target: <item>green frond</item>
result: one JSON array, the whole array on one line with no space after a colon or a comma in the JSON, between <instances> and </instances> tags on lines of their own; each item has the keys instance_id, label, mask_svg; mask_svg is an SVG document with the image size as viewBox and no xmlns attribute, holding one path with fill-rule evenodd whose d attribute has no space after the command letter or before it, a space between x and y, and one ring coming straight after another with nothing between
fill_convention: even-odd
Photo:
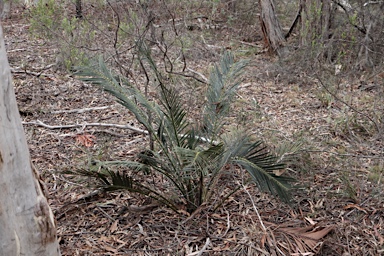
<instances>
[{"instance_id":1,"label":"green frond","mask_svg":"<svg viewBox=\"0 0 384 256\"><path fill-rule=\"evenodd\" d=\"M163 80L155 62L152 57L151 50L145 42L146 41L141 39L136 42L136 46L138 50L140 59L146 61L149 65L150 69L154 74L156 78L160 83L160 86Z\"/></svg>"},{"instance_id":2,"label":"green frond","mask_svg":"<svg viewBox=\"0 0 384 256\"><path fill-rule=\"evenodd\" d=\"M225 155L223 159L224 162L227 162L234 157L243 156L245 155L248 149L248 148L245 146L251 144L250 139L248 135L245 131L239 130L235 130L233 131L228 133L223 136L222 137L226 150Z\"/></svg>"},{"instance_id":3,"label":"green frond","mask_svg":"<svg viewBox=\"0 0 384 256\"><path fill-rule=\"evenodd\" d=\"M267 192L279 197L283 201L289 203L291 199L290 192L289 194L290 186L290 182L294 181L293 179L288 177L282 176L278 176L270 172L245 158L237 158L233 160L233 163L237 164L246 169L251 176L253 180L262 191Z\"/></svg>"},{"instance_id":4,"label":"green frond","mask_svg":"<svg viewBox=\"0 0 384 256\"><path fill-rule=\"evenodd\" d=\"M163 195L160 191L156 191L156 189L148 186L143 183L136 180L133 177L126 173L122 172L107 170L100 172L91 171L87 170L80 170L76 171L78 175L95 178L101 182L95 187L108 191L125 190L131 192L136 193L150 197L155 200L169 207L177 213L177 208L175 204L167 197L170 195Z\"/></svg>"},{"instance_id":5,"label":"green frond","mask_svg":"<svg viewBox=\"0 0 384 256\"><path fill-rule=\"evenodd\" d=\"M152 129L147 113L144 109L148 111L157 113L155 106L151 103L143 96L141 92L131 85L127 80L114 75L107 67L100 56L98 63L94 65L80 67L76 67L75 70L76 70L75 75L81 80L85 82L93 84L98 86L115 97L119 103L125 107L133 113L138 121L144 125L147 129L151 131ZM145 109L139 108L139 103L143 108Z\"/></svg>"},{"instance_id":6,"label":"green frond","mask_svg":"<svg viewBox=\"0 0 384 256\"><path fill-rule=\"evenodd\" d=\"M226 52L219 63L212 70L206 97L207 101L203 113L203 130L195 130L188 118L184 108L182 98L176 90L166 84L151 56L150 49L144 43L139 41L137 45L140 56L140 64L145 61L145 67L150 67L150 76L155 76L156 84L160 97L154 100L150 100L126 79L115 75L108 69L101 57L96 65L77 68L76 76L84 81L98 86L115 97L117 101L133 113L138 121L145 126L154 142L156 147L142 151L134 161L116 161L96 162L97 171L81 170L77 174L95 178L100 182L99 187L107 191L116 190L125 190L146 195L167 205L176 211L176 202L183 201L186 205L188 212L192 213L200 205L210 199L213 194L217 192L217 185L224 167L228 164L240 166L247 171L262 191L266 191L278 196L285 201L289 201L289 184L294 179L275 175L273 171L285 168L283 161L279 161L267 148L262 141L252 141L247 133L243 131L232 132L225 136L221 135L221 129L230 110L230 106L241 80L241 75L247 63L246 61L234 62L233 54ZM163 192L163 187L150 183L145 175L160 175L169 186L169 190ZM120 171L114 171L113 166L118 166ZM222 195L224 199L229 197Z\"/></svg>"},{"instance_id":7,"label":"green frond","mask_svg":"<svg viewBox=\"0 0 384 256\"><path fill-rule=\"evenodd\" d=\"M283 162L278 163L277 158L276 156L272 154L268 151L266 146L263 145L262 141L259 141L249 145L245 145L245 151L243 157L249 161L253 163L267 171L268 171L278 170L286 168Z\"/></svg>"},{"instance_id":8,"label":"green frond","mask_svg":"<svg viewBox=\"0 0 384 256\"><path fill-rule=\"evenodd\" d=\"M201 139L197 134L194 128L192 127L189 131L184 134L181 141L185 143L182 145L181 145L183 148L194 149L196 148Z\"/></svg>"},{"instance_id":9,"label":"green frond","mask_svg":"<svg viewBox=\"0 0 384 256\"><path fill-rule=\"evenodd\" d=\"M108 171L107 175L104 176L105 180L107 177L111 179L108 182L108 184L104 184L102 187L104 190L109 191L119 190L123 189L127 190L131 192L140 192L141 194L148 195L147 191L144 191L139 189L135 189L134 184L133 178L130 176L124 173L116 172L112 171Z\"/></svg>"},{"instance_id":10,"label":"green frond","mask_svg":"<svg viewBox=\"0 0 384 256\"><path fill-rule=\"evenodd\" d=\"M296 140L298 141L290 142L283 142L277 146L276 150L275 150L278 160L278 162L288 162L292 161L302 149L303 145L303 141L301 140Z\"/></svg>"},{"instance_id":11,"label":"green frond","mask_svg":"<svg viewBox=\"0 0 384 256\"><path fill-rule=\"evenodd\" d=\"M223 157L224 147L222 143L217 145L211 146L207 149L201 149L175 148L175 151L185 163L184 166L183 171L188 173L193 172L197 177L201 173L206 176L207 176L218 170L220 170L222 165L221 161L222 155Z\"/></svg>"},{"instance_id":12,"label":"green frond","mask_svg":"<svg viewBox=\"0 0 384 256\"><path fill-rule=\"evenodd\" d=\"M249 137L244 131L235 131L224 137L227 150L226 161L239 165L248 171L254 181L262 191L266 191L278 196L285 201L289 201L289 191L290 187L289 183L295 180L288 177L280 176L276 176L272 171L284 169L285 167L284 162L279 162L276 156L269 152L267 148L262 141L251 142Z\"/></svg>"},{"instance_id":13,"label":"green frond","mask_svg":"<svg viewBox=\"0 0 384 256\"><path fill-rule=\"evenodd\" d=\"M161 103L164 108L163 112L164 118L161 123L161 127L162 134L166 133L169 139L169 142L173 144L178 147L182 146L184 143L185 136L183 136L189 126L189 124L186 117L187 115L182 105L181 98L179 94L174 89L170 88L165 88L164 85L161 91Z\"/></svg>"},{"instance_id":14,"label":"green frond","mask_svg":"<svg viewBox=\"0 0 384 256\"><path fill-rule=\"evenodd\" d=\"M210 185L215 184L218 179L218 174L222 169L223 165L222 158L224 150L223 143L218 145L211 146L207 149L203 149L198 147L194 149L182 148L176 148L175 151L183 161L183 165L178 174L182 179L182 183L184 188L183 196L188 203L187 204L190 211L194 211L194 207L198 207L202 202L206 202L210 197L215 188Z\"/></svg>"},{"instance_id":15,"label":"green frond","mask_svg":"<svg viewBox=\"0 0 384 256\"><path fill-rule=\"evenodd\" d=\"M123 161L119 161L115 160L117 161L94 161L94 164L100 168L101 169L105 169L109 170L110 167L114 167L116 166L129 168L127 169L131 170L136 173L147 169L145 168L147 167L144 163L135 161L126 161L128 160Z\"/></svg>"},{"instance_id":16,"label":"green frond","mask_svg":"<svg viewBox=\"0 0 384 256\"><path fill-rule=\"evenodd\" d=\"M203 116L203 120L206 131L209 137L211 137L214 141L214 136L219 133L223 122L223 118L227 116L234 96L241 81L240 78L248 62L243 60L235 63L233 56L230 52L226 51L221 59L219 64L215 65L211 73L209 81L209 85L206 96L207 102Z\"/></svg>"}]
</instances>

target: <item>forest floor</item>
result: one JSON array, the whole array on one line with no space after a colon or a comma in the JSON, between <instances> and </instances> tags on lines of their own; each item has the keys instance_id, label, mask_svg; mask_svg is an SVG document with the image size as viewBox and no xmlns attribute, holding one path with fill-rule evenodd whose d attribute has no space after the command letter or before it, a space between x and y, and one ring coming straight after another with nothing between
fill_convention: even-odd
<instances>
[{"instance_id":1,"label":"forest floor","mask_svg":"<svg viewBox=\"0 0 384 256\"><path fill-rule=\"evenodd\" d=\"M146 136L115 124L141 127L130 113L98 88L79 81L66 71L54 67L57 51L54 43L30 36L28 21L16 9L11 19L5 20L2 24L20 112L29 145L32 162L41 173L41 177L47 187L48 200L56 217L62 255L288 255L294 251L309 253L293 255L384 255L384 159L383 126L377 131L366 116L383 113L384 83L381 77L372 77L372 83L379 83L371 87L362 86L361 79L338 78L338 84L333 86L336 98L325 89L332 79L321 84L317 78L305 73L292 73L266 53L253 54L243 82L240 86L231 119L238 125L246 127L256 136L263 138L276 148L291 148L295 155L285 173L297 179L297 188L293 190L294 204L291 208L267 194L260 193L254 185L248 185L230 197L221 208L215 211L204 205L191 215L185 213L177 214L168 208L154 205L147 198L123 192L97 193L87 186L86 180L64 174L69 170L87 167L91 159L129 159L145 148L148 142ZM229 48L235 51L243 47L262 47L262 42L252 42L253 46L221 40L215 42L218 49ZM196 59L191 65L193 69L206 73L217 57ZM100 126L101 122L112 126Z\"/></svg>"}]
</instances>

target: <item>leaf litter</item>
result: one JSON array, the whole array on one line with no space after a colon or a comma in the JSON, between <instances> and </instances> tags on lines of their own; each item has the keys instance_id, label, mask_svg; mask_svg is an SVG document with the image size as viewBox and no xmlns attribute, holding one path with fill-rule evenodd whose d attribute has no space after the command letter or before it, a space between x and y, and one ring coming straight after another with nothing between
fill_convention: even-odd
<instances>
[{"instance_id":1,"label":"leaf litter","mask_svg":"<svg viewBox=\"0 0 384 256\"><path fill-rule=\"evenodd\" d=\"M248 186L246 190L253 196L263 222L268 225L266 231L262 229L247 193L243 191L233 194L223 206L214 212L205 204L192 215L178 214L143 197L119 192L107 194L87 188L82 180L64 174L64 170L87 165L87 157L94 154L103 160L128 159L143 150L148 140L144 134L112 127L94 130L88 127L83 131L73 128L68 130L77 136L62 136L67 130L52 130L31 125L25 125L32 161L39 171L49 190L49 202L57 218L58 236L63 255L379 255L384 253L384 204L382 183L369 180L367 176L372 165L383 165L383 139L368 138L357 144L347 137L329 120L338 120L342 109L333 104L323 108L316 95L318 91L314 82L304 86L276 81L271 58L256 55L248 76L238 94L241 103L247 102L245 121L242 125L248 125L256 136L295 141L299 138L312 145L305 153L306 158L300 158L289 168L303 188L295 191L295 207L291 208L260 192L253 186ZM104 121L119 124L128 124L139 127L132 115L119 106L109 109L99 109L88 113L64 112L52 115L50 111L92 108L115 105L114 99L94 87L78 82L60 71L46 70L47 76L39 77L32 72L18 72L24 61L31 68L55 62L55 46L36 38L29 38L27 21L16 16L2 23L6 37L9 62L14 69L13 77L22 120L29 123L38 120L53 125ZM374 91L356 91L355 98L373 97ZM191 64L197 67L208 66L211 60L203 59ZM230 178L219 184L222 189L230 189L232 184ZM234 120L243 113L240 105L232 112ZM348 196L348 185L355 188L356 194ZM345 179L340 179L340 172L345 172ZM301 171L300 166L308 167ZM351 89L358 87L352 84Z\"/></svg>"}]
</instances>

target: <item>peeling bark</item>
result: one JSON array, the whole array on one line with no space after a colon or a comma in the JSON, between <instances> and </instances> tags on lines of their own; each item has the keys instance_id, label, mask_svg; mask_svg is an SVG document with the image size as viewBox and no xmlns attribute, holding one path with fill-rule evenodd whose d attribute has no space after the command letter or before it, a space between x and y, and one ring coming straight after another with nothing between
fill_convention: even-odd
<instances>
[{"instance_id":1,"label":"peeling bark","mask_svg":"<svg viewBox=\"0 0 384 256\"><path fill-rule=\"evenodd\" d=\"M270 52L275 53L280 57L286 56L288 52L286 45L286 41L282 31L281 27L275 14L275 8L272 0L258 0L261 8L261 12L260 21L263 33L265 43L268 48Z\"/></svg>"},{"instance_id":2,"label":"peeling bark","mask_svg":"<svg viewBox=\"0 0 384 256\"><path fill-rule=\"evenodd\" d=\"M53 256L60 255L59 247L56 236L56 229L53 214L43 193L43 191L37 179L38 174L36 170L32 169L29 152L15 97L10 70L5 50L2 30L0 26L0 255L48 255Z\"/></svg>"}]
</instances>

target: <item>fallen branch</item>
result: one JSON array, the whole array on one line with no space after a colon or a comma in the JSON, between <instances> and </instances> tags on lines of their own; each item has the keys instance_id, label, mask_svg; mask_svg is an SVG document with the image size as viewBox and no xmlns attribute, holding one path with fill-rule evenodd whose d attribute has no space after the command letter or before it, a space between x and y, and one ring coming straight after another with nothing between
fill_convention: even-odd
<instances>
[{"instance_id":1,"label":"fallen branch","mask_svg":"<svg viewBox=\"0 0 384 256\"><path fill-rule=\"evenodd\" d=\"M84 128L89 126L110 127L122 129L128 129L138 133L144 134L148 135L149 134L147 130L143 130L130 125L111 124L107 123L85 123L81 124L61 125L50 125L46 124L39 120L31 122L22 122L23 125L34 125L41 126L48 129L63 129L80 128L84 129ZM203 142L205 142L210 143L214 145L218 145L220 143L217 141L212 141L206 138L198 136L195 136L195 138ZM185 135L180 135L183 136Z\"/></svg>"},{"instance_id":2,"label":"fallen branch","mask_svg":"<svg viewBox=\"0 0 384 256\"><path fill-rule=\"evenodd\" d=\"M378 124L372 117L367 114L366 114L354 107L350 104L345 101L336 95L335 93L331 92L329 88L323 83L322 79L318 76L317 77L317 78L321 86L333 97L337 100L345 105L351 109L355 112L365 117L374 124L376 130L379 135L381 131L381 130Z\"/></svg>"},{"instance_id":3,"label":"fallen branch","mask_svg":"<svg viewBox=\"0 0 384 256\"><path fill-rule=\"evenodd\" d=\"M38 77L44 76L45 77L55 77L55 76L51 74L48 74L41 72L49 68L54 65L48 65L48 66L42 69L41 70L40 72L36 72L25 70L23 70L11 68L11 73L18 74L23 74L30 75Z\"/></svg>"},{"instance_id":4,"label":"fallen branch","mask_svg":"<svg viewBox=\"0 0 384 256\"><path fill-rule=\"evenodd\" d=\"M24 48L21 48L19 49L8 50L7 52L8 54L11 53L15 52L26 51L26 49Z\"/></svg>"},{"instance_id":5,"label":"fallen branch","mask_svg":"<svg viewBox=\"0 0 384 256\"><path fill-rule=\"evenodd\" d=\"M78 109L64 110L52 111L49 113L53 114L70 113L83 113L87 111L100 110L109 109L107 108L111 108L115 105L112 105L108 106L98 107L86 108Z\"/></svg>"},{"instance_id":6,"label":"fallen branch","mask_svg":"<svg viewBox=\"0 0 384 256\"><path fill-rule=\"evenodd\" d=\"M104 133L117 137L123 137L130 136L132 135L128 135L116 133L108 130L104 130L92 129L87 131L88 134L100 133ZM83 131L79 131L81 132L72 133L60 134L59 137L75 137L80 134L82 134L85 132Z\"/></svg>"},{"instance_id":7,"label":"fallen branch","mask_svg":"<svg viewBox=\"0 0 384 256\"><path fill-rule=\"evenodd\" d=\"M200 76L203 80L202 82L206 84L208 84L209 80L201 73L194 70L190 68L187 68L187 70L191 72Z\"/></svg>"},{"instance_id":8,"label":"fallen branch","mask_svg":"<svg viewBox=\"0 0 384 256\"><path fill-rule=\"evenodd\" d=\"M196 255L197 256L201 256L206 250L210 243L210 239L211 238L207 237L206 241L203 247L200 251L198 251L188 254L188 256L192 256Z\"/></svg>"},{"instance_id":9,"label":"fallen branch","mask_svg":"<svg viewBox=\"0 0 384 256\"><path fill-rule=\"evenodd\" d=\"M322 153L326 153L331 154L342 157L352 157L361 158L378 159L383 159L383 157L382 155L376 156L365 155L351 154L343 154L330 151L324 150L301 150L299 151L305 152Z\"/></svg>"},{"instance_id":10,"label":"fallen branch","mask_svg":"<svg viewBox=\"0 0 384 256\"><path fill-rule=\"evenodd\" d=\"M140 129L130 125L111 124L107 123L85 123L81 124L61 125L50 125L46 124L39 120L38 120L34 122L22 122L22 124L27 125L34 125L41 126L48 129L62 129L79 128L83 128L83 129L88 126L110 127L112 127L122 129L128 129L137 132L137 133L148 134L148 131Z\"/></svg>"},{"instance_id":11,"label":"fallen branch","mask_svg":"<svg viewBox=\"0 0 384 256\"><path fill-rule=\"evenodd\" d=\"M243 41L239 41L240 43L246 45L246 46L257 47L255 48L259 47L260 47L260 46L254 43L247 42Z\"/></svg>"}]
</instances>

